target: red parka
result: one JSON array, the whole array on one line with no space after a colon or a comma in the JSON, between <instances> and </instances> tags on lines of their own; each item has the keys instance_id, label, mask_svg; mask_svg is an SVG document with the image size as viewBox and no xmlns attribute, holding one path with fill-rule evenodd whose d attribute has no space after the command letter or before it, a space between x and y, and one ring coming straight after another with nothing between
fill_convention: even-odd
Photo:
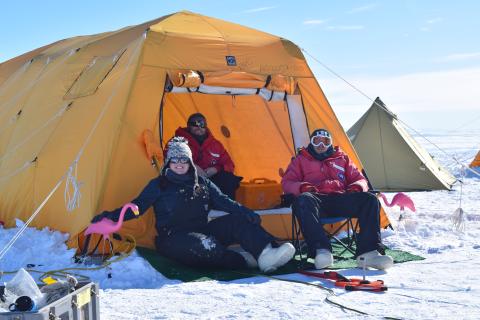
<instances>
[{"instance_id":1,"label":"red parka","mask_svg":"<svg viewBox=\"0 0 480 320\"><path fill-rule=\"evenodd\" d=\"M181 136L188 140L188 144L192 152L194 163L204 170L210 167L215 167L218 171L222 171L222 170L233 173L234 169L234 164L230 156L221 143L221 142L214 138L208 127L206 130L207 137L201 146L188 130L188 128L183 128L179 127L175 132L175 136ZM167 149L165 151L166 154Z\"/></svg>"},{"instance_id":2,"label":"red parka","mask_svg":"<svg viewBox=\"0 0 480 320\"><path fill-rule=\"evenodd\" d=\"M303 184L310 184L316 187L318 192L322 194L344 193L349 189L357 189L357 191L368 191L368 182L355 165L343 151L339 147L335 147L334 152L331 156L323 160L317 160L305 149L301 149L298 155L291 161L282 179L282 186L285 193L290 193L296 196L301 193L300 188Z\"/></svg>"}]
</instances>

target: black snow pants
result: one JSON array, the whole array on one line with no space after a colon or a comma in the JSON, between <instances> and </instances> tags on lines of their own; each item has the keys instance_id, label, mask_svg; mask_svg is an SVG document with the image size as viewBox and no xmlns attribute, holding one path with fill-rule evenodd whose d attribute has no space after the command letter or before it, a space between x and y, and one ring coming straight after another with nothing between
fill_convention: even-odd
<instances>
[{"instance_id":1,"label":"black snow pants","mask_svg":"<svg viewBox=\"0 0 480 320\"><path fill-rule=\"evenodd\" d=\"M227 246L237 243L241 245L243 249L252 254L256 260L264 248L270 243L274 242L274 237L268 233L259 225L248 222L244 215L238 214L229 214L210 221L207 225L198 229L186 230L167 230L160 232L156 239L156 247L158 252L162 255L189 266L195 267L214 268L237 269L244 268L247 266L244 258L237 252L228 249Z\"/></svg>"},{"instance_id":2,"label":"black snow pants","mask_svg":"<svg viewBox=\"0 0 480 320\"><path fill-rule=\"evenodd\" d=\"M325 217L347 217L358 218L360 233L357 234L357 243L356 256L374 250L381 248L380 221L379 215L380 209L380 205L378 199L371 193L363 192L340 194L323 195L315 193L305 192L298 196L294 201L292 208L293 213L299 221L300 227L308 246L310 256L314 256L316 249L325 249L332 250L330 242L323 228L320 218Z\"/></svg>"},{"instance_id":3,"label":"black snow pants","mask_svg":"<svg viewBox=\"0 0 480 320\"><path fill-rule=\"evenodd\" d=\"M221 191L235 201L235 192L238 188L240 184L240 181L244 178L234 175L232 172L221 171L209 178Z\"/></svg>"}]
</instances>

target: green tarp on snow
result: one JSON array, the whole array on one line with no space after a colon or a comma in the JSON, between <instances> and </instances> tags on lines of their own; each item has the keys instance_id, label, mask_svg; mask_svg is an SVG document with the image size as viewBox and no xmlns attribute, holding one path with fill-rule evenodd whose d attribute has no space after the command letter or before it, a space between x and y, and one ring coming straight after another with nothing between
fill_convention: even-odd
<instances>
[{"instance_id":1,"label":"green tarp on snow","mask_svg":"<svg viewBox=\"0 0 480 320\"><path fill-rule=\"evenodd\" d=\"M167 278L180 280L185 282L214 280L225 281L251 277L260 275L260 271L256 269L228 270L202 269L197 269L186 266L168 259L159 255L155 250L139 247L137 247L137 252L144 258L158 271ZM335 264L329 269L341 269L356 268L356 263L351 253L345 251L340 257L339 255L343 250L342 246L332 244L335 258ZM314 269L313 260L309 258L308 262L301 261L299 254L293 259L289 263L270 275L275 275L295 273L300 269ZM410 261L423 260L424 258L404 251L387 249L386 253L392 257L395 263L400 263Z\"/></svg>"}]
</instances>

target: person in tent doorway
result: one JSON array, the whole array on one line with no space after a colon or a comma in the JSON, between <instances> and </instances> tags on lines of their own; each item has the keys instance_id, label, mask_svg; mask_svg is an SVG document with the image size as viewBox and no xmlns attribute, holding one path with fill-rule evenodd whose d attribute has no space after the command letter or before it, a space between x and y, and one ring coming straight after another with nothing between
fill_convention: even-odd
<instances>
[{"instance_id":1,"label":"person in tent doorway","mask_svg":"<svg viewBox=\"0 0 480 320\"><path fill-rule=\"evenodd\" d=\"M180 127L175 131L175 136L180 136L187 139L193 155L193 160L197 168L199 175L206 177L216 184L221 191L232 199L235 199L235 192L239 186L242 178L233 174L235 166L230 156L221 143L216 139L208 128L205 116L200 113L195 113L190 115L187 121L187 127Z\"/></svg>"},{"instance_id":2,"label":"person in tent doorway","mask_svg":"<svg viewBox=\"0 0 480 320\"><path fill-rule=\"evenodd\" d=\"M224 194L208 179L198 175L192 159L192 153L184 137L174 137L170 141L162 169L158 177L152 179L139 195L132 202L138 206L141 216L152 206L156 217L156 228L158 235L155 240L156 249L160 254L189 266L196 267L238 269L244 267L258 267L263 273L271 272L285 264L294 256L295 250L291 243L278 244L272 235L266 232L260 225L261 219L258 214L234 201ZM91 222L97 222L105 217L117 222L121 209L103 212L93 218ZM228 214L209 221L208 214L211 208L226 211ZM245 251L238 252L228 249L227 246L234 243L240 244ZM129 220L137 217L130 211L125 215L124 220Z\"/></svg>"},{"instance_id":3,"label":"person in tent doorway","mask_svg":"<svg viewBox=\"0 0 480 320\"><path fill-rule=\"evenodd\" d=\"M380 204L376 196L368 192L368 184L366 179L343 151L338 147L333 147L331 134L326 129L316 129L310 136L310 142L307 148L302 148L296 157L292 159L282 179L282 187L286 194L290 193L296 196L292 206L293 213L299 221L300 227L307 243L310 257L315 257L315 268L321 269L331 266L333 262L332 247L320 221L320 217L333 217L337 216L358 218L360 228L360 232L357 236L357 244L356 253L358 267L364 266L383 270L393 266L393 259L389 256L384 254L384 247L381 243L380 226Z\"/></svg>"}]
</instances>

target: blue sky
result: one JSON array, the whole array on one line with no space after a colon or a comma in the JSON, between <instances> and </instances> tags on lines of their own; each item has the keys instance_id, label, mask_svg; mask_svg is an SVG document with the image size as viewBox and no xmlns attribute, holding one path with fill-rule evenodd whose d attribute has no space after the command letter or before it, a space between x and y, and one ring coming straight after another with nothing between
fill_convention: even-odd
<instances>
[{"instance_id":1,"label":"blue sky","mask_svg":"<svg viewBox=\"0 0 480 320\"><path fill-rule=\"evenodd\" d=\"M40 46L65 38L113 30L147 21L179 10L188 10L245 25L287 38L295 43L340 75L371 98L378 96L403 120L418 130L442 129L449 130L462 127L466 129L480 129L480 44L478 40L480 28L480 1L474 1L412 0L384 1L193 1L88 1L10 1L3 4L0 14L0 62L4 61ZM307 59L319 82L346 130L372 103L307 55Z\"/></svg>"}]
</instances>

